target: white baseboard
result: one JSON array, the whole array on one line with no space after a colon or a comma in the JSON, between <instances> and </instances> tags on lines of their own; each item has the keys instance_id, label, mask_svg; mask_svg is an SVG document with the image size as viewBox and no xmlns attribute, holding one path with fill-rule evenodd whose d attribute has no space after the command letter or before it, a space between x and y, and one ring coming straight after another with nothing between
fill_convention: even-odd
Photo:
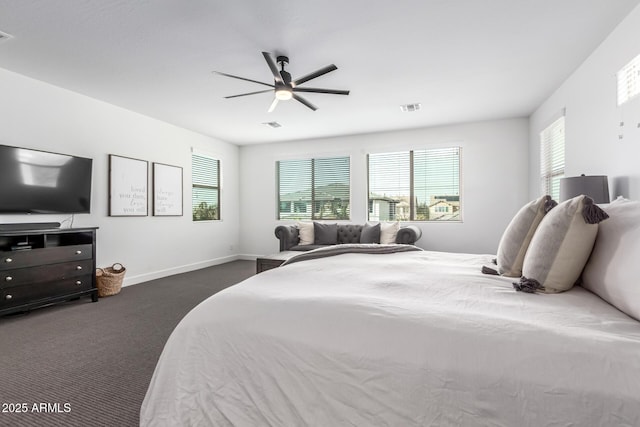
<instances>
[{"instance_id":1,"label":"white baseboard","mask_svg":"<svg viewBox=\"0 0 640 427\"><path fill-rule=\"evenodd\" d=\"M183 273L196 270L237 260L256 260L250 256L242 255L233 255L231 256L223 257L214 259L185 265L138 275L129 277L125 276L122 286L126 286L133 285L169 276L171 275Z\"/></svg>"},{"instance_id":2,"label":"white baseboard","mask_svg":"<svg viewBox=\"0 0 640 427\"><path fill-rule=\"evenodd\" d=\"M265 256L263 255L243 254L242 254L238 254L238 259L243 260L248 260L255 261L257 258Z\"/></svg>"}]
</instances>

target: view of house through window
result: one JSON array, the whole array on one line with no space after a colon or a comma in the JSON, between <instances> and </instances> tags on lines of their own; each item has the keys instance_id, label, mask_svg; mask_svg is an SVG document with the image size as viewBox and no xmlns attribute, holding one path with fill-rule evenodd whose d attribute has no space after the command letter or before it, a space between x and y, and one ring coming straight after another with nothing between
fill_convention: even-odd
<instances>
[{"instance_id":1,"label":"view of house through window","mask_svg":"<svg viewBox=\"0 0 640 427\"><path fill-rule=\"evenodd\" d=\"M277 176L278 198L277 218L295 220L329 219L346 220L350 219L350 157L325 158L296 160L285 160L276 162Z\"/></svg>"},{"instance_id":2,"label":"view of house through window","mask_svg":"<svg viewBox=\"0 0 640 427\"><path fill-rule=\"evenodd\" d=\"M540 133L541 171L540 169L541 191L543 195L549 195L558 202L560 193L560 179L564 177L565 157L565 118L564 115L552 123Z\"/></svg>"},{"instance_id":3,"label":"view of house through window","mask_svg":"<svg viewBox=\"0 0 640 427\"><path fill-rule=\"evenodd\" d=\"M405 151L401 152L368 154L368 219L374 221L387 221L391 220L408 221L461 221L460 176L461 172L460 165L461 147Z\"/></svg>"},{"instance_id":4,"label":"view of house through window","mask_svg":"<svg viewBox=\"0 0 640 427\"><path fill-rule=\"evenodd\" d=\"M220 220L220 161L205 155L193 153L192 156L192 215L193 221Z\"/></svg>"}]
</instances>

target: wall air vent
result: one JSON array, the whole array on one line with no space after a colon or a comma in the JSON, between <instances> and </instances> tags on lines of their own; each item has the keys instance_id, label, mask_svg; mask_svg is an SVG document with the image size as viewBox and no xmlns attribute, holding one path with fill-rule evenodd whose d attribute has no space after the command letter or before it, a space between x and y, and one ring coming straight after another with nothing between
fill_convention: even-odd
<instances>
[{"instance_id":1,"label":"wall air vent","mask_svg":"<svg viewBox=\"0 0 640 427\"><path fill-rule=\"evenodd\" d=\"M0 42L3 42L8 40L12 38L13 36L10 35L10 34L0 31Z\"/></svg>"},{"instance_id":2,"label":"wall air vent","mask_svg":"<svg viewBox=\"0 0 640 427\"><path fill-rule=\"evenodd\" d=\"M279 128L283 126L280 123L273 121L271 122L265 122L261 124L268 126L272 128Z\"/></svg>"},{"instance_id":3,"label":"wall air vent","mask_svg":"<svg viewBox=\"0 0 640 427\"><path fill-rule=\"evenodd\" d=\"M421 104L419 103L415 103L413 104L409 104L401 105L400 108L402 112L412 112L417 111L421 109Z\"/></svg>"}]
</instances>

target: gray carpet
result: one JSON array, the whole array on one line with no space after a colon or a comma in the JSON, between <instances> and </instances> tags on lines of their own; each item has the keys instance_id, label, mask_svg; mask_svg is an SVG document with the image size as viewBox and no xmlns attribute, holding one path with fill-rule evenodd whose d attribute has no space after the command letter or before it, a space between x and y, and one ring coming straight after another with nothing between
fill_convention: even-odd
<instances>
[{"instance_id":1,"label":"gray carpet","mask_svg":"<svg viewBox=\"0 0 640 427\"><path fill-rule=\"evenodd\" d=\"M169 335L180 320L190 309L209 296L254 274L255 261L236 261L225 264L123 288L120 294L102 299L93 304L88 297L54 306L38 309L28 313L0 317L0 422L0 426L63 426L67 427L118 426L137 426L139 422L139 410L158 358ZM16 410L15 404L26 404L27 413L6 413Z\"/></svg>"}]
</instances>

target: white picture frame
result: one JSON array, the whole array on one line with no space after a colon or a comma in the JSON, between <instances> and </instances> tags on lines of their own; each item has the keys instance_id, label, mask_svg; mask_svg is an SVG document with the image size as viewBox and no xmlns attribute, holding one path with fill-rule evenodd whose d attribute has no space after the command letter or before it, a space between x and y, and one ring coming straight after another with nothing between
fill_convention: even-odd
<instances>
[{"instance_id":1,"label":"white picture frame","mask_svg":"<svg viewBox=\"0 0 640 427\"><path fill-rule=\"evenodd\" d=\"M148 161L136 159L110 154L109 157L109 216L148 216Z\"/></svg>"},{"instance_id":2,"label":"white picture frame","mask_svg":"<svg viewBox=\"0 0 640 427\"><path fill-rule=\"evenodd\" d=\"M153 216L183 216L183 171L182 167L153 162L152 166L153 194Z\"/></svg>"}]
</instances>

